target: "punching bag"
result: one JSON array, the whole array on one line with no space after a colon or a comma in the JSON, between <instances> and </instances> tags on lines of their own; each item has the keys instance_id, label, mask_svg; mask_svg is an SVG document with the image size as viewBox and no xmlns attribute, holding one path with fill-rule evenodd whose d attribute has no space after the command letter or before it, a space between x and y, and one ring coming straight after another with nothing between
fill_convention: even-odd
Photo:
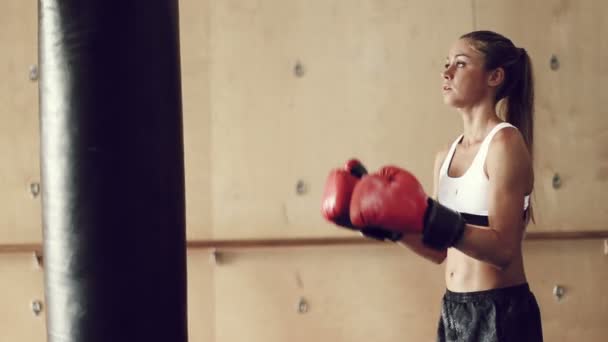
<instances>
[{"instance_id":1,"label":"punching bag","mask_svg":"<svg viewBox=\"0 0 608 342\"><path fill-rule=\"evenodd\" d=\"M187 316L184 171L178 13L178 0L149 1L143 0L39 0L40 124L45 287L48 342L151 342L187 342Z\"/></svg>"}]
</instances>

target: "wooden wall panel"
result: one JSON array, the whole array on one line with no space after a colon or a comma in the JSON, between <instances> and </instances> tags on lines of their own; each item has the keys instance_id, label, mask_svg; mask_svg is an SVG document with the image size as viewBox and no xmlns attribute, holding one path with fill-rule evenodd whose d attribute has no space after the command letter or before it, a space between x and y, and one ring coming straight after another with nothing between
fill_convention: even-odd
<instances>
[{"instance_id":1,"label":"wooden wall panel","mask_svg":"<svg viewBox=\"0 0 608 342\"><path fill-rule=\"evenodd\" d=\"M209 255L209 251L201 250L189 250L187 267L188 277L188 318L189 342L215 342L215 296L214 271L214 265L210 260Z\"/></svg>"},{"instance_id":2,"label":"wooden wall panel","mask_svg":"<svg viewBox=\"0 0 608 342\"><path fill-rule=\"evenodd\" d=\"M210 85L212 139L211 146L212 212L215 238L327 236L340 235L339 231L326 229L319 214L322 189L329 169L339 166L352 156L360 157L372 171L389 162L407 167L418 174L428 189L432 183L432 167L435 150L452 140L461 129L460 118L443 105L440 92L440 73L447 51L457 34L471 29L471 7L455 2L435 1L332 1L215 1L211 7ZM309 192L299 197L295 191L298 180L302 180ZM294 73L294 68L300 62L304 74L298 78ZM438 30L437 25L451 29Z\"/></svg>"},{"instance_id":3,"label":"wooden wall panel","mask_svg":"<svg viewBox=\"0 0 608 342\"><path fill-rule=\"evenodd\" d=\"M28 341L33 342L46 342L46 313L44 289L44 270L38 266L33 256L29 254L0 254L0 302L2 306L0 313L0 342ZM213 270L213 264L210 260L209 251L201 250L189 250L188 255L188 316L189 342L215 342L215 298ZM34 300L42 301L42 312L39 316L33 313L31 305Z\"/></svg>"},{"instance_id":4,"label":"wooden wall panel","mask_svg":"<svg viewBox=\"0 0 608 342\"><path fill-rule=\"evenodd\" d=\"M550 230L606 230L608 219L608 207L605 202L608 188L608 98L604 93L605 85L608 81L608 67L605 62L608 58L608 42L604 37L608 35L608 24L604 18L608 10L608 3L601 0L578 1L574 0L517 1L475 1L477 29L489 29L501 32L512 38L516 44L527 48L533 60L537 85L536 102L537 106L535 154L536 160L536 201L538 225L535 229ZM561 175L562 187L556 190L551 184L555 173ZM560 63L558 70L550 70L551 55L557 56Z\"/></svg>"},{"instance_id":5,"label":"wooden wall panel","mask_svg":"<svg viewBox=\"0 0 608 342\"><path fill-rule=\"evenodd\" d=\"M43 272L38 267L32 255L26 254L14 254L10 255L2 254L0 258L0 302L2 306L0 313L0 342L12 342L17 341L40 342L46 341L46 320L44 301ZM34 300L38 300L43 303L42 307L43 311L38 315L34 314L31 305Z\"/></svg>"},{"instance_id":6,"label":"wooden wall panel","mask_svg":"<svg viewBox=\"0 0 608 342\"><path fill-rule=\"evenodd\" d=\"M445 288L443 277L444 265L437 266L416 256L403 247L387 246L308 248L286 250L226 252L215 270L216 325L216 342L330 341L341 342L372 341L385 342L410 341L434 341L441 297ZM538 241L525 243L527 276L541 308L545 340L554 342L603 341L608 332L608 327L605 323L608 316L608 294L603 290L608 280L608 257L602 252L602 241L597 240L583 241ZM551 291L557 283L566 289L565 296L558 302ZM310 310L303 314L297 312L300 297L306 299Z\"/></svg>"},{"instance_id":7,"label":"wooden wall panel","mask_svg":"<svg viewBox=\"0 0 608 342\"><path fill-rule=\"evenodd\" d=\"M39 197L35 198L30 191L30 184L39 182L40 177L39 166L38 110L37 83L29 80L29 67L37 64L37 1L8 0L3 2L0 17L2 28L0 32L0 103L0 190L2 194L0 198L0 243L35 242L41 241L41 218Z\"/></svg>"},{"instance_id":8,"label":"wooden wall panel","mask_svg":"<svg viewBox=\"0 0 608 342\"><path fill-rule=\"evenodd\" d=\"M405 249L395 245L390 247L339 247L330 249L316 248L265 251L260 250L226 254L215 270L216 302L216 342L252 342L256 341L273 342L341 341L358 342L376 341L380 342L399 341L431 341L435 332L443 289L441 285L442 267L425 261ZM301 297L308 302L308 313L299 313L298 308Z\"/></svg>"},{"instance_id":9,"label":"wooden wall panel","mask_svg":"<svg viewBox=\"0 0 608 342\"><path fill-rule=\"evenodd\" d=\"M184 140L184 149L186 189L187 235L188 239L208 239L212 238L211 195L210 172L211 168L210 151L211 134L210 123L209 58L209 21L209 0L188 0L179 2L180 10L180 30L182 85Z\"/></svg>"},{"instance_id":10,"label":"wooden wall panel","mask_svg":"<svg viewBox=\"0 0 608 342\"><path fill-rule=\"evenodd\" d=\"M526 270L529 281L541 308L545 341L559 342L594 341L604 341L608 335L608 293L605 288L608 283L608 256L604 251L604 242L600 240L580 240L578 241L542 241L526 242L524 246ZM565 287L565 296L559 301L553 296L553 288L556 284Z\"/></svg>"}]
</instances>

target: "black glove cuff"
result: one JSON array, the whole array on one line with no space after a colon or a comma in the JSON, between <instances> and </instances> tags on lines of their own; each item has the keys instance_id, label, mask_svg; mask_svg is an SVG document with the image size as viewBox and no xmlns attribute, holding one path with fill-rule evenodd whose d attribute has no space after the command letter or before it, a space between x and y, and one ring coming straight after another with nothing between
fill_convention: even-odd
<instances>
[{"instance_id":1,"label":"black glove cuff","mask_svg":"<svg viewBox=\"0 0 608 342\"><path fill-rule=\"evenodd\" d=\"M361 234L366 237L369 238L381 241L390 241L394 242L402 240L403 235L402 233L394 232L380 228L372 227L367 227L362 229L361 230Z\"/></svg>"},{"instance_id":2,"label":"black glove cuff","mask_svg":"<svg viewBox=\"0 0 608 342\"><path fill-rule=\"evenodd\" d=\"M429 247L438 250L443 250L456 244L461 238L464 232L466 222L458 212L444 206L429 197L427 209L425 213L424 222L423 235L422 239L424 244Z\"/></svg>"}]
</instances>

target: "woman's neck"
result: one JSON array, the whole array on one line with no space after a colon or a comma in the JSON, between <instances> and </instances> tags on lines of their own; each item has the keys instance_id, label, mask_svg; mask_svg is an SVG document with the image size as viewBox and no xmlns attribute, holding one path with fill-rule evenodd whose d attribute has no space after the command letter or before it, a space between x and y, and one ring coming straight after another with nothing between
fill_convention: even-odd
<instances>
[{"instance_id":1,"label":"woman's neck","mask_svg":"<svg viewBox=\"0 0 608 342\"><path fill-rule=\"evenodd\" d=\"M501 119L497 116L494 105L489 103L481 103L481 104L467 108L461 108L460 110L463 120L463 136L462 145L465 147L481 142L487 135L490 130L497 124L501 122Z\"/></svg>"}]
</instances>

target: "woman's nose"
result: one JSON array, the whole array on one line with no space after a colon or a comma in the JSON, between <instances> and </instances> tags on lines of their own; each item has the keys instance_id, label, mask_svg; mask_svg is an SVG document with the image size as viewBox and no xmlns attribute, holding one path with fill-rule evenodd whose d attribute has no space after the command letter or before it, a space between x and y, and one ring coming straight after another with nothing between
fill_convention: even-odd
<instances>
[{"instance_id":1,"label":"woman's nose","mask_svg":"<svg viewBox=\"0 0 608 342\"><path fill-rule=\"evenodd\" d=\"M449 67L448 67L441 72L441 76L444 80L448 80L452 78L451 73L451 71Z\"/></svg>"}]
</instances>

